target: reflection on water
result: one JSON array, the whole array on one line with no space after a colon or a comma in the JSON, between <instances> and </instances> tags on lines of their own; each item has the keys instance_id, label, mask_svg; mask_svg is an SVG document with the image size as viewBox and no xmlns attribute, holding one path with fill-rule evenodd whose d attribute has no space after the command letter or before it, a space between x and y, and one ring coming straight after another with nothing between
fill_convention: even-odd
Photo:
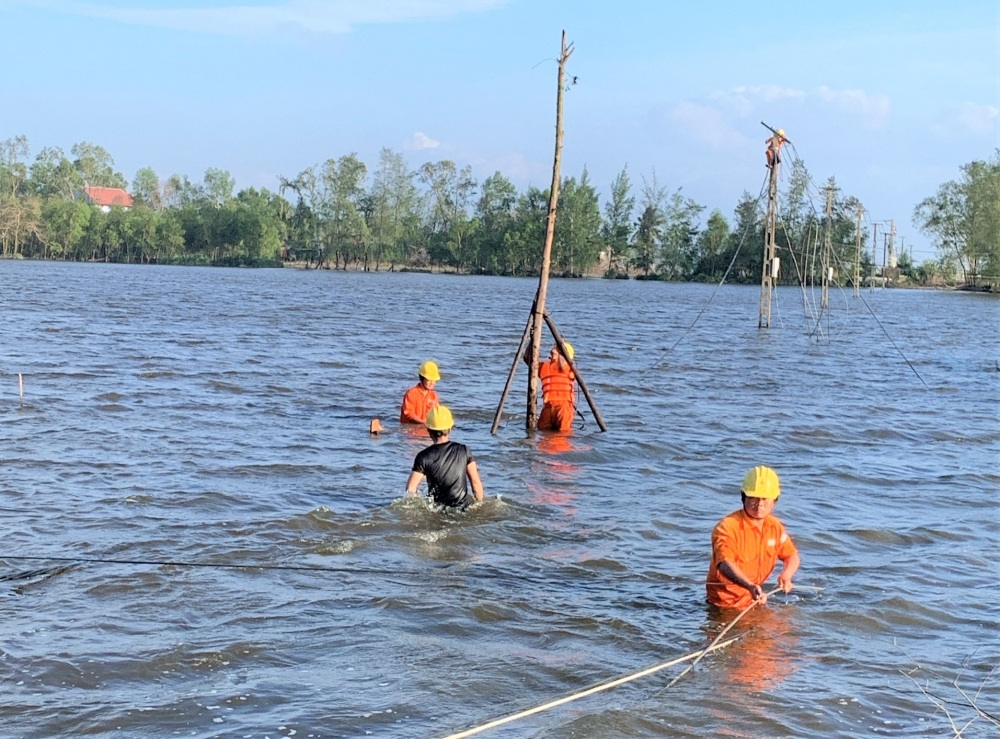
<instances>
[{"instance_id":1,"label":"reflection on water","mask_svg":"<svg viewBox=\"0 0 1000 739\"><path fill-rule=\"evenodd\" d=\"M706 303L712 286L589 280L552 282L551 306L611 430L603 435L589 422L568 435L522 433L523 371L499 436L487 432L536 286L532 280L421 275L195 269L0 262L0 416L4 523L0 576L46 567L13 554L259 566L243 569L146 564L82 564L62 573L10 582L0 597L5 636L0 649L0 734L16 736L435 736L703 647L721 627L702 602L711 528L739 504L738 484L748 466L769 463L783 476L782 517L803 555L797 582L825 587L824 593L779 596L735 628L746 636L659 695L669 676L642 681L494 731L493 737L778 736L941 735L949 727L898 669L911 665L893 640L927 668L979 685L995 664L1000 614L990 590L1000 538L1000 372L1000 302L990 296L924 291L880 291L865 297L929 387L925 390L864 308L847 296L825 343L808 340L798 290L777 290L782 329L756 330L757 291L724 286L690 335L664 355ZM456 439L474 451L489 498L463 513L437 511L401 494L415 454L430 442L423 431L393 423L415 366L432 353L442 366L441 398L456 414ZM979 696L985 706L1000 707L996 676ZM387 434L368 434L375 417L386 419ZM978 721L963 737L987 736L987 723ZM17 373L25 378L24 404L17 399Z\"/></svg>"},{"instance_id":2,"label":"reflection on water","mask_svg":"<svg viewBox=\"0 0 1000 739\"><path fill-rule=\"evenodd\" d=\"M738 626L742 638L719 660L719 671L715 678L719 685L719 690L743 697L749 692L764 692L778 689L782 682L796 671L801 654L795 629L794 608L777 604L782 596L776 594L770 606L755 607L741 619ZM709 642L733 620L734 612L708 607L709 618L704 629Z\"/></svg>"}]
</instances>

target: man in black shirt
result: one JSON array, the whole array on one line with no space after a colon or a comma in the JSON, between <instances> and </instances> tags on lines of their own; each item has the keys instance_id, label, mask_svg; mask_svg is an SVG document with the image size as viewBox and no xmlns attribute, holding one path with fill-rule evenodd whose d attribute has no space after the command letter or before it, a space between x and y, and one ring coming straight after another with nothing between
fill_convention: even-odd
<instances>
[{"instance_id":1,"label":"man in black shirt","mask_svg":"<svg viewBox=\"0 0 1000 739\"><path fill-rule=\"evenodd\" d=\"M429 493L436 503L465 510L474 500L467 489L471 481L475 501L480 502L484 500L484 490L475 460L466 446L449 440L449 434L454 424L450 410L441 404L431 409L427 416L426 425L433 444L417 454L406 487L406 495L418 495L418 485L426 478Z\"/></svg>"}]
</instances>

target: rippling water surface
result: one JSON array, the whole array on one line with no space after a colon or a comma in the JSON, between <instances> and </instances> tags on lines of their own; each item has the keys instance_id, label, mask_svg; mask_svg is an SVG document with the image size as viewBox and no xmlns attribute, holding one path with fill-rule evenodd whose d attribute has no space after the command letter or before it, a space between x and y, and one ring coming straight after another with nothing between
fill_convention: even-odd
<instances>
[{"instance_id":1,"label":"rippling water surface","mask_svg":"<svg viewBox=\"0 0 1000 739\"><path fill-rule=\"evenodd\" d=\"M924 666L916 675L962 724L972 717L949 680L956 676L987 710L1000 711L1000 632L997 555L1000 529L1000 301L990 296L921 291L880 291L862 294L925 383L917 377L859 299L838 292L822 342L809 338L799 290L777 291L776 329L756 330L757 288L725 286L677 349L665 354L712 296L712 286L588 280L552 282L549 304L611 429L602 435L591 418L569 438L523 433L524 366L498 437L489 435L490 422L526 318L536 281L500 278L0 262L0 496L4 511L0 549L0 737L406 737L441 736L703 647L723 625L702 604L711 527L739 505L738 485L748 466L770 463L782 476L784 494L776 509L801 549L803 565L796 582L825 588L778 597L739 623L744 640L709 659L667 692L670 670L483 734L492 737L758 737L951 736L948 720L901 670ZM428 356L442 365L441 397L456 412L456 439L469 444L478 459L489 500L464 515L443 514L401 495L412 458L426 439L395 424L400 398ZM87 562L48 577L56 563L17 556L289 567L278 570ZM995 736L996 727L979 718L962 736ZM366 426L380 416L391 433L370 439Z\"/></svg>"}]
</instances>

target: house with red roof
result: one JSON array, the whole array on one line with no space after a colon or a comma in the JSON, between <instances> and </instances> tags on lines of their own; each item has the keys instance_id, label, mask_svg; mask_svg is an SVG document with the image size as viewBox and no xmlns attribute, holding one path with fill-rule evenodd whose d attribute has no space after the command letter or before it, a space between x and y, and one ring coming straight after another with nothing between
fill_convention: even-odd
<instances>
[{"instance_id":1,"label":"house with red roof","mask_svg":"<svg viewBox=\"0 0 1000 739\"><path fill-rule=\"evenodd\" d=\"M104 213L110 212L112 207L121 207L127 209L133 206L133 197L123 189L119 188L95 186L85 186L84 193L88 202L101 208Z\"/></svg>"}]
</instances>

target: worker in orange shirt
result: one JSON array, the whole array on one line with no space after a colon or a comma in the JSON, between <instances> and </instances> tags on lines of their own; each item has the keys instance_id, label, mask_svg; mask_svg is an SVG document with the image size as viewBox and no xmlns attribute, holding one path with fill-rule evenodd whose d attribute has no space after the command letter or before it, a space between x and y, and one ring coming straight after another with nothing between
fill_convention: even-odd
<instances>
[{"instance_id":1,"label":"worker in orange shirt","mask_svg":"<svg viewBox=\"0 0 1000 739\"><path fill-rule=\"evenodd\" d=\"M438 396L434 389L435 385L441 378L438 366L435 362L429 360L422 363L418 370L418 383L407 391L403 397L399 419L401 424L422 424L426 422L428 412L439 404Z\"/></svg>"},{"instance_id":2,"label":"worker in orange shirt","mask_svg":"<svg viewBox=\"0 0 1000 739\"><path fill-rule=\"evenodd\" d=\"M712 535L712 558L707 578L707 599L710 604L725 608L744 609L754 603L763 604L768 599L762 585L772 573L778 560L782 561L783 569L778 578L778 585L786 593L792 589L792 579L800 564L798 551L779 519L771 514L780 493L780 481L775 471L767 466L756 466L746 474L741 489L743 507L723 519L714 529Z\"/></svg>"},{"instance_id":3,"label":"worker in orange shirt","mask_svg":"<svg viewBox=\"0 0 1000 739\"><path fill-rule=\"evenodd\" d=\"M549 430L565 432L571 430L576 413L575 376L569 363L566 358L573 359L575 352L570 342L562 342L566 352L566 357L560 352L557 345L553 346L548 360L539 364L538 373L542 385L543 407L537 426L539 430ZM530 364L530 357L527 352L524 360Z\"/></svg>"},{"instance_id":4,"label":"worker in orange shirt","mask_svg":"<svg viewBox=\"0 0 1000 739\"><path fill-rule=\"evenodd\" d=\"M784 129L778 129L772 137L765 140L768 145L766 151L767 167L770 168L780 162L780 153L781 147L787 140L784 135Z\"/></svg>"}]
</instances>

